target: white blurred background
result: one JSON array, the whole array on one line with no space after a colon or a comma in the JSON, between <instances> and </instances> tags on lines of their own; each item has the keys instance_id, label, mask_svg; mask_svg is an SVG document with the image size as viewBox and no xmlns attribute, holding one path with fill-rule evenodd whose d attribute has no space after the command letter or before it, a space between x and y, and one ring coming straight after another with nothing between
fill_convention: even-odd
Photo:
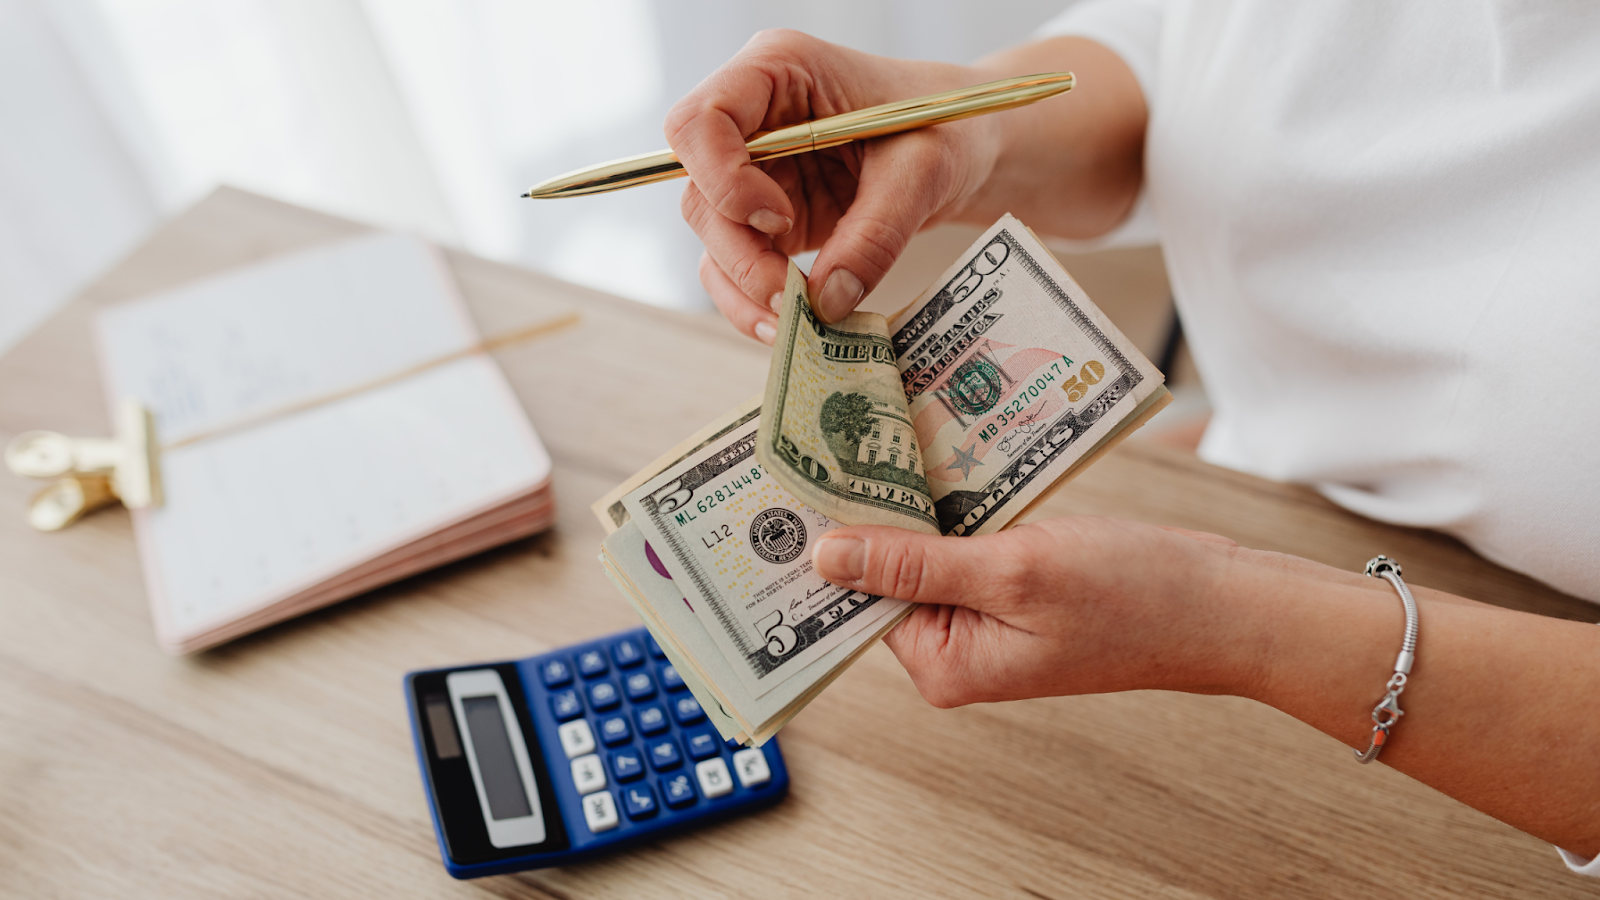
<instances>
[{"instance_id":1,"label":"white blurred background","mask_svg":"<svg viewBox=\"0 0 1600 900\"><path fill-rule=\"evenodd\" d=\"M583 0L0 0L0 353L160 222L223 183L426 237L652 303L688 309L709 307L695 275L699 246L677 214L679 183L578 200L536 203L516 197L528 184L576 167L666 146L659 127L667 108L763 27L792 27L872 53L965 62L1024 38L1070 0Z\"/></svg>"}]
</instances>

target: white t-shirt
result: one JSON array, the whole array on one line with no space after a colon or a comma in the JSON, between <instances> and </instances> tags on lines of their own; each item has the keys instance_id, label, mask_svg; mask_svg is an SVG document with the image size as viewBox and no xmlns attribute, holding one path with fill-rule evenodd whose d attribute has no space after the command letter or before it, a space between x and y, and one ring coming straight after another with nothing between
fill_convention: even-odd
<instances>
[{"instance_id":1,"label":"white t-shirt","mask_svg":"<svg viewBox=\"0 0 1600 900\"><path fill-rule=\"evenodd\" d=\"M1333 501L1369 517L1456 534L1482 555L1580 597L1600 603L1600 4L1588 2L1281 3L1274 0L1092 0L1074 7L1042 31L1087 36L1118 52L1138 77L1150 107L1143 206L1159 231L1185 331L1215 412L1199 453L1212 462L1276 479L1312 484ZM1600 862L1565 856L1575 870L1600 876Z\"/></svg>"}]
</instances>

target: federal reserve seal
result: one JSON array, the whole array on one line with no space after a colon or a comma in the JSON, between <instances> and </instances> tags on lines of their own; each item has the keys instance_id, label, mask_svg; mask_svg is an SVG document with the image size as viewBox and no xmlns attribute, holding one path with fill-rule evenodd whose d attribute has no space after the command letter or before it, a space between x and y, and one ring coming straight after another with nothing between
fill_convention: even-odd
<instances>
[{"instance_id":1,"label":"federal reserve seal","mask_svg":"<svg viewBox=\"0 0 1600 900\"><path fill-rule=\"evenodd\" d=\"M796 514L785 508L776 507L764 510L755 517L750 526L749 537L751 546L760 557L772 564L786 564L797 558L805 548L807 540L806 530L802 521Z\"/></svg>"},{"instance_id":2,"label":"federal reserve seal","mask_svg":"<svg viewBox=\"0 0 1600 900\"><path fill-rule=\"evenodd\" d=\"M961 414L976 416L986 413L997 405L1004 395L1001 372L994 364L984 358L975 356L957 368L950 378L945 389L948 400Z\"/></svg>"}]
</instances>

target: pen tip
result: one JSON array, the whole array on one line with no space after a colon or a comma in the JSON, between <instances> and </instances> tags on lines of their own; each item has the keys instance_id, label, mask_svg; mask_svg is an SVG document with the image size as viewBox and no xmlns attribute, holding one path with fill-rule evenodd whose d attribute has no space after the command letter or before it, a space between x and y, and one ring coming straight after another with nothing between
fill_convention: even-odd
<instances>
[{"instance_id":1,"label":"pen tip","mask_svg":"<svg viewBox=\"0 0 1600 900\"><path fill-rule=\"evenodd\" d=\"M519 196L523 198L528 198L532 196L531 191L529 192L525 192Z\"/></svg>"}]
</instances>

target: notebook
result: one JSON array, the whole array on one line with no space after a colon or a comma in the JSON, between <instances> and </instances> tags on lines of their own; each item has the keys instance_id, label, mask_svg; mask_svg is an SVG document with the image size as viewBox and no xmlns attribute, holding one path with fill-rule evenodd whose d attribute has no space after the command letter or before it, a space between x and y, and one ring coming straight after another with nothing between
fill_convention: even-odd
<instances>
[{"instance_id":1,"label":"notebook","mask_svg":"<svg viewBox=\"0 0 1600 900\"><path fill-rule=\"evenodd\" d=\"M378 233L273 259L111 308L95 319L96 338L108 402L135 397L154 412L165 495L163 506L132 512L158 642L173 654L193 652L413 574L545 529L554 518L549 456L497 365L487 353L471 352L481 339L438 251L418 238Z\"/></svg>"}]
</instances>

